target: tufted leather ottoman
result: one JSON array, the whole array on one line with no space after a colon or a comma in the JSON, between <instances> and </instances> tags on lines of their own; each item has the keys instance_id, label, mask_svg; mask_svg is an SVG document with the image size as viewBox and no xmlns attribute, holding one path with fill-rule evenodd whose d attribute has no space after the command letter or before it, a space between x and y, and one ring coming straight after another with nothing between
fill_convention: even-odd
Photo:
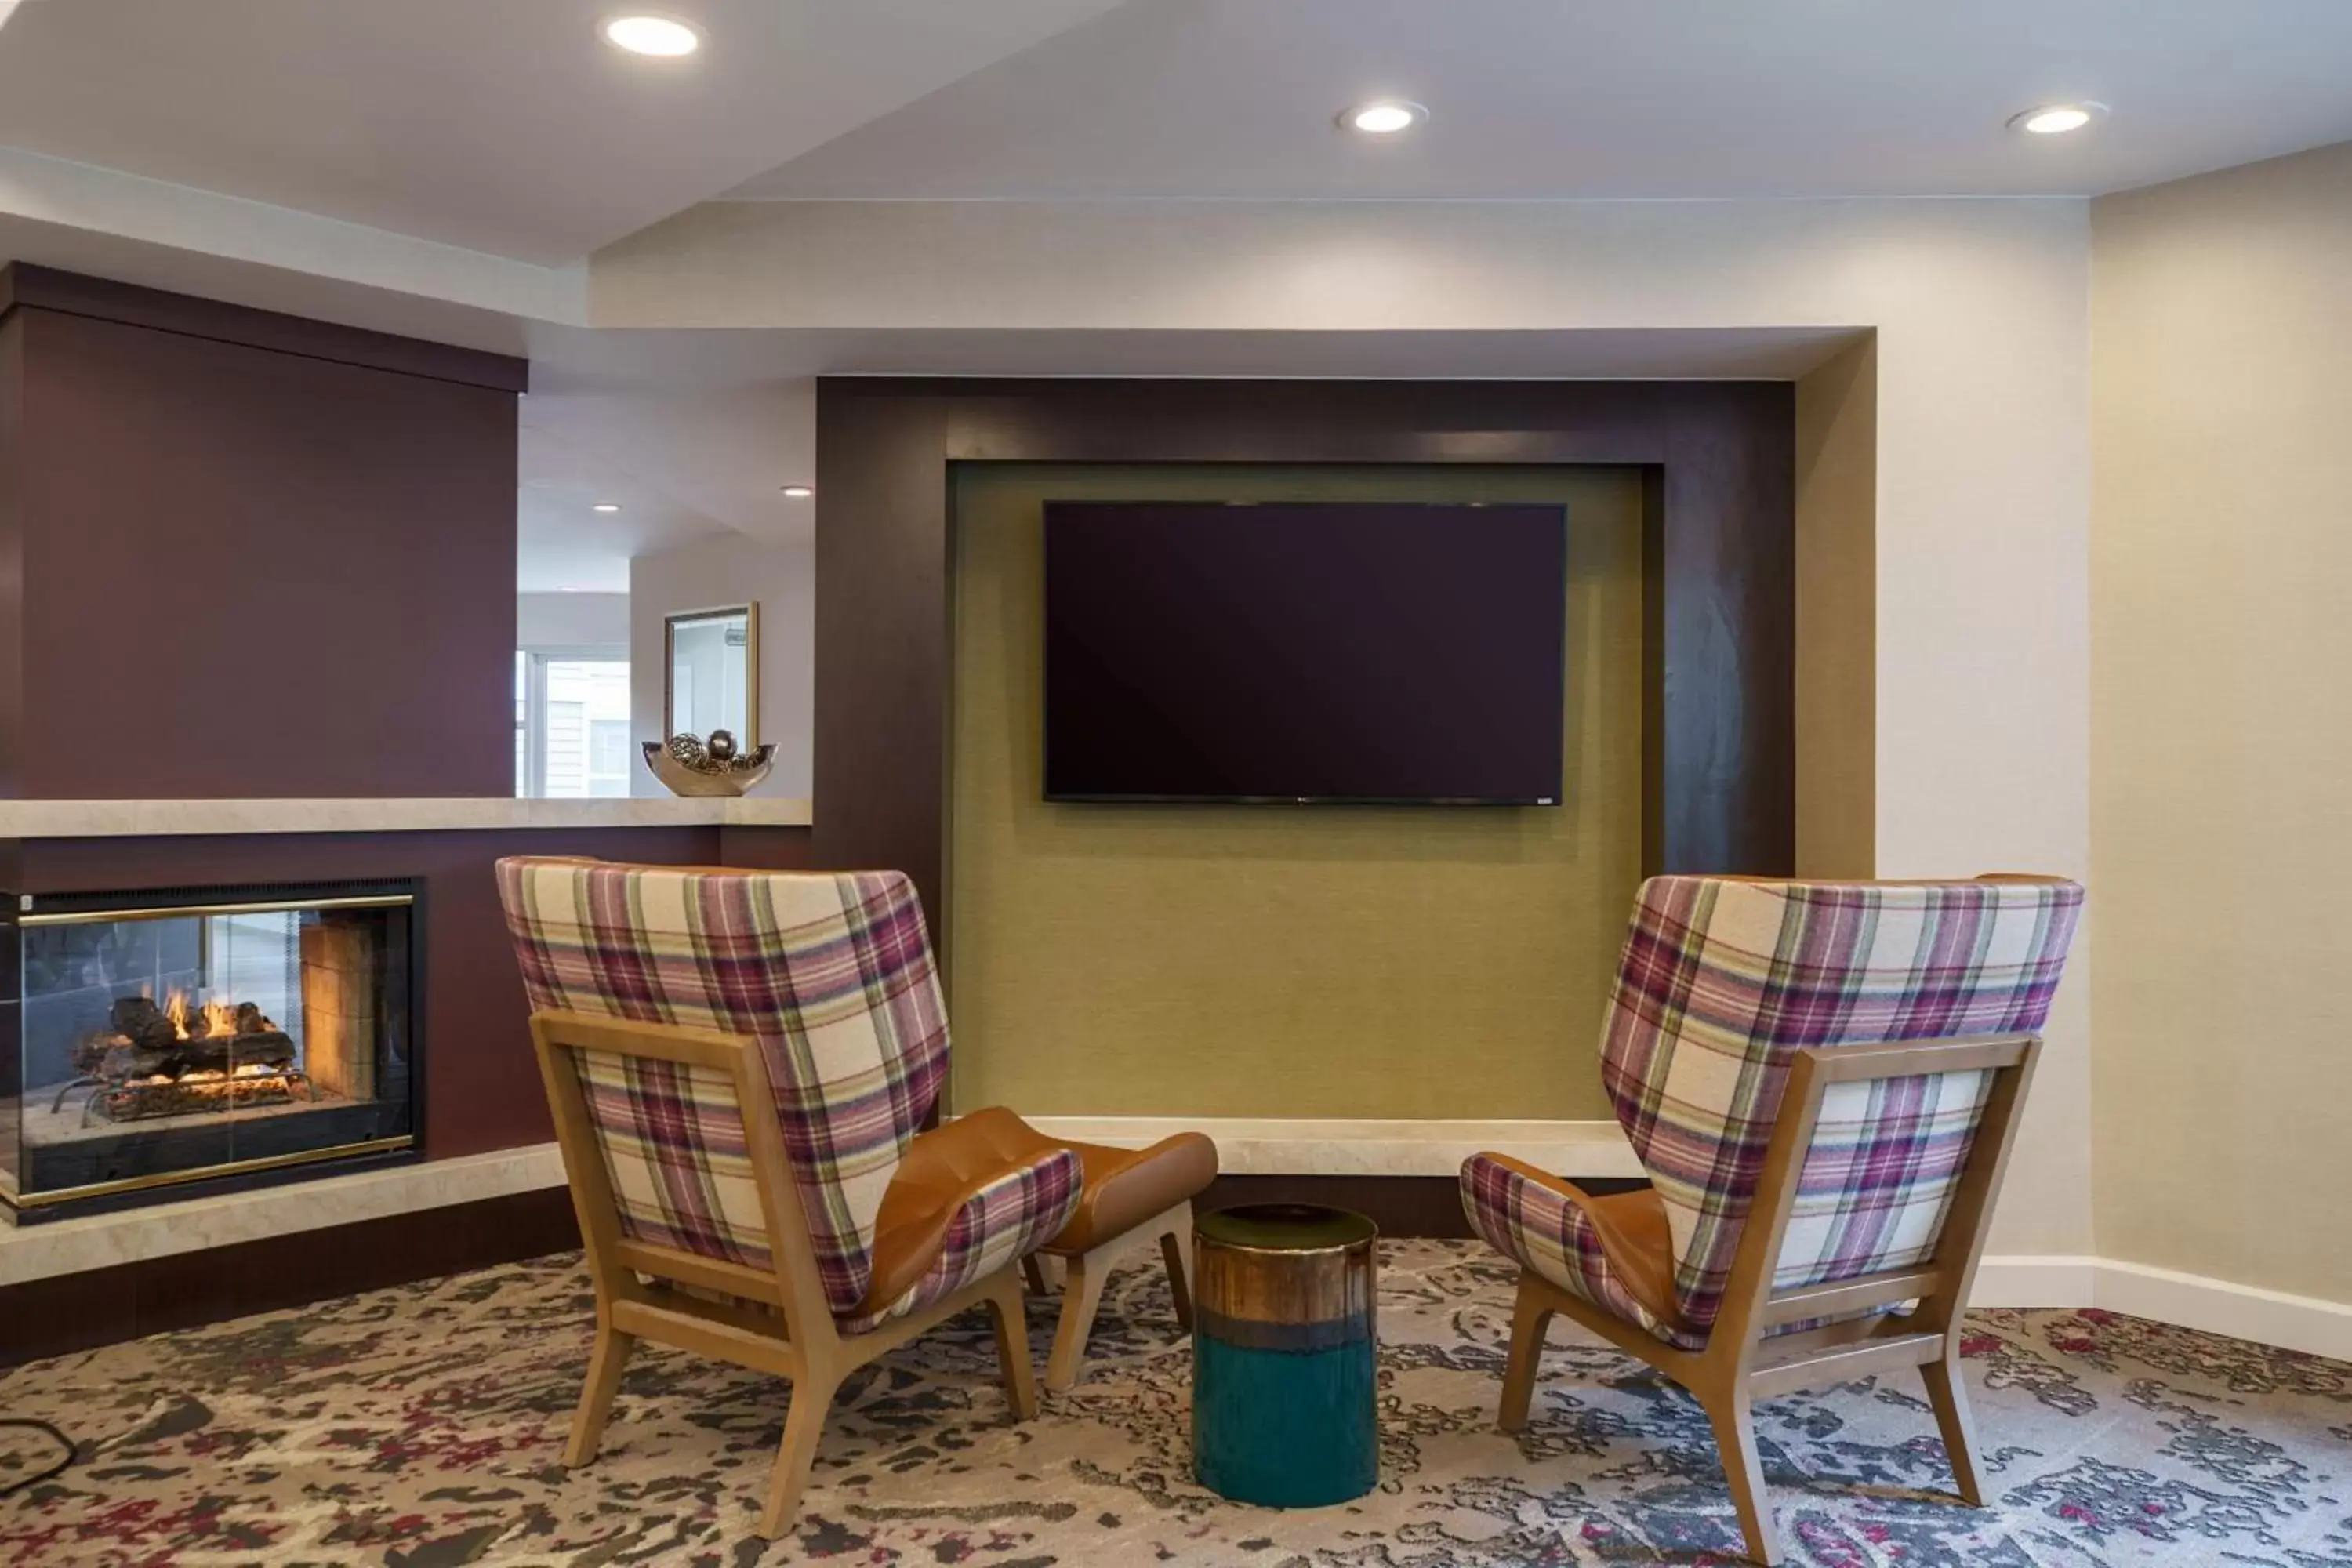
<instances>
[{"instance_id":1,"label":"tufted leather ottoman","mask_svg":"<svg viewBox=\"0 0 2352 1568\"><path fill-rule=\"evenodd\" d=\"M1078 1154L1082 1168L1081 1200L1068 1225L1040 1250L1065 1260L1064 1303L1045 1379L1049 1389L1065 1390L1074 1384L1108 1271L1126 1255L1157 1241L1166 1264L1179 1326L1192 1327L1188 1273L1192 1201L1219 1173L1214 1142L1197 1131L1177 1134L1140 1150L1049 1139L1004 1107L991 1107L957 1119L926 1136L917 1147L940 1163L936 1172L900 1171L899 1183L929 1175L944 1198L965 1186L963 1165L985 1169L1045 1150L1066 1147ZM886 1212L875 1248L878 1276L901 1254L918 1254L912 1226L944 1223L949 1207L943 1203L919 1217L907 1211L909 1233L895 1236L897 1215ZM1025 1266L1031 1289L1044 1295L1045 1280L1033 1256Z\"/></svg>"}]
</instances>

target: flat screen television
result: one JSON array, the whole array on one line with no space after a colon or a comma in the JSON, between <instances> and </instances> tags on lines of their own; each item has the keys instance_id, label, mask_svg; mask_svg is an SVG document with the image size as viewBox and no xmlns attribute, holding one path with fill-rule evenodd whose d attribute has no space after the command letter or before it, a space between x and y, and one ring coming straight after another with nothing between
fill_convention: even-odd
<instances>
[{"instance_id":1,"label":"flat screen television","mask_svg":"<svg viewBox=\"0 0 2352 1568\"><path fill-rule=\"evenodd\" d=\"M1566 514L1558 505L1048 501L1045 509L1045 795L1049 800L1556 805L1561 794L1564 710Z\"/></svg>"}]
</instances>

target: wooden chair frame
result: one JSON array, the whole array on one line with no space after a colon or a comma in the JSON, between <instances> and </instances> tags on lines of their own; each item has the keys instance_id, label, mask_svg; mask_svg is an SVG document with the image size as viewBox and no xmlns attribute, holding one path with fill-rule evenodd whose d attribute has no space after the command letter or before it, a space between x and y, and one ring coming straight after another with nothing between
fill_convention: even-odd
<instances>
[{"instance_id":1,"label":"wooden chair frame","mask_svg":"<svg viewBox=\"0 0 2352 1568\"><path fill-rule=\"evenodd\" d=\"M858 1336L841 1335L827 1302L761 1053L748 1036L546 1010L532 1016L532 1032L594 1288L597 1326L593 1352L562 1462L576 1468L593 1459L628 1358L643 1339L789 1378L793 1388L780 1450L757 1528L765 1539L782 1536L796 1515L833 1397L853 1372L976 1303L991 1313L1005 1389L1016 1420L1031 1419L1037 1407L1018 1269L1010 1263L938 1301ZM733 1079L774 1264L763 1269L624 1237L605 1163L570 1053L585 1051L681 1063L728 1074ZM737 1304L712 1300L688 1290L721 1295Z\"/></svg>"},{"instance_id":2,"label":"wooden chair frame","mask_svg":"<svg viewBox=\"0 0 2352 1568\"><path fill-rule=\"evenodd\" d=\"M1193 1221L1193 1204L1190 1199L1083 1252L1059 1252L1048 1246L1023 1261L1031 1291L1042 1297L1049 1292L1040 1258L1052 1256L1064 1261L1063 1302L1044 1381L1048 1388L1064 1393L1075 1385L1081 1371L1085 1351L1108 1276L1121 1258L1157 1242L1167 1269L1176 1321L1186 1333L1193 1328L1189 1270Z\"/></svg>"},{"instance_id":3,"label":"wooden chair frame","mask_svg":"<svg viewBox=\"0 0 2352 1568\"><path fill-rule=\"evenodd\" d=\"M1561 1313L1677 1382L1697 1397L1711 1421L1748 1552L1764 1565L1784 1561L1768 1510L1752 1414L1754 1400L1898 1367L1918 1367L1963 1500L1973 1508L1983 1505L1982 1481L1959 1363L1962 1319L2042 1042L2037 1036L2007 1036L1803 1049L1798 1053L1717 1317L1701 1351L1683 1351L1522 1269L1497 1425L1516 1433L1527 1421L1546 1330L1553 1314ZM1931 1257L1925 1264L1823 1284L1776 1291L1772 1279L1826 1090L1834 1084L1979 1069L1993 1073L1987 1101ZM1800 1332L1766 1337L1769 1327L1916 1300L1913 1313L1850 1320Z\"/></svg>"}]
</instances>

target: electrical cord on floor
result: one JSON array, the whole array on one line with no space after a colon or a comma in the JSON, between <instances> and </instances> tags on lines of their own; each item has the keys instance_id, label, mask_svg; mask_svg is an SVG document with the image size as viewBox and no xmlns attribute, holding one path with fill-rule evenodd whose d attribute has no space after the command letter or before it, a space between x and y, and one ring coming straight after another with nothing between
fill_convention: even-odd
<instances>
[{"instance_id":1,"label":"electrical cord on floor","mask_svg":"<svg viewBox=\"0 0 2352 1568\"><path fill-rule=\"evenodd\" d=\"M30 1429L41 1433L57 1443L63 1451L63 1456L47 1468L37 1473L0 1483L0 1500L62 1474L72 1465L77 1455L77 1447L73 1440L54 1425L37 1418L0 1417L0 1429L12 1428Z\"/></svg>"}]
</instances>

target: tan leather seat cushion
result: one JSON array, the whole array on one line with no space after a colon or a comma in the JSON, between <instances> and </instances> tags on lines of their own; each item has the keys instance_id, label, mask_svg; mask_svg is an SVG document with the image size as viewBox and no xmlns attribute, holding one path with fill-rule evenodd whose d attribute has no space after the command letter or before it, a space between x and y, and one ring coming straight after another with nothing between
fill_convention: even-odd
<instances>
[{"instance_id":1,"label":"tan leather seat cushion","mask_svg":"<svg viewBox=\"0 0 2352 1568\"><path fill-rule=\"evenodd\" d=\"M940 1255L952 1217L975 1191L1048 1151L1068 1147L1080 1156L1082 1177L1081 1199L1070 1223L1043 1249L1059 1254L1081 1253L1204 1191L1218 1173L1213 1141L1200 1133L1181 1133L1143 1150L1127 1150L1048 1139L1007 1109L992 1106L922 1133L912 1142L887 1189L877 1216L871 1279L859 1312L877 1311L920 1280Z\"/></svg>"},{"instance_id":2,"label":"tan leather seat cushion","mask_svg":"<svg viewBox=\"0 0 2352 1568\"><path fill-rule=\"evenodd\" d=\"M1183 1132L1139 1151L1074 1142L1065 1145L1078 1153L1082 1164L1083 1195L1070 1223L1043 1250L1060 1255L1076 1255L1118 1236L1198 1195L1213 1182L1218 1173L1218 1155L1213 1141L1199 1132Z\"/></svg>"}]
</instances>

